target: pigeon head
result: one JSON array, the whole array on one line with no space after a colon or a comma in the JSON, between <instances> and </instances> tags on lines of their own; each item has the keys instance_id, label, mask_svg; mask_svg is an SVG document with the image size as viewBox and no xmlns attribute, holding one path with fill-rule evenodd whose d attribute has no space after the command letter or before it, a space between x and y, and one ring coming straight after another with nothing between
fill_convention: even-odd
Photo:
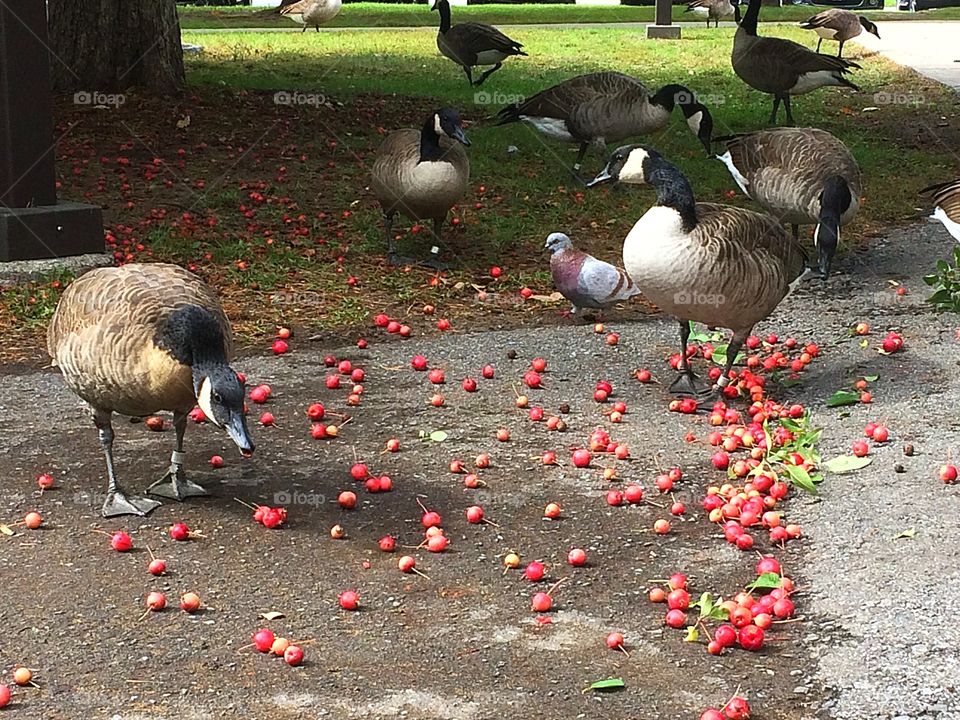
<instances>
[{"instance_id":1,"label":"pigeon head","mask_svg":"<svg viewBox=\"0 0 960 720\"><path fill-rule=\"evenodd\" d=\"M572 248L572 242L566 234L557 232L551 234L547 237L544 248L554 254L565 249Z\"/></svg>"}]
</instances>

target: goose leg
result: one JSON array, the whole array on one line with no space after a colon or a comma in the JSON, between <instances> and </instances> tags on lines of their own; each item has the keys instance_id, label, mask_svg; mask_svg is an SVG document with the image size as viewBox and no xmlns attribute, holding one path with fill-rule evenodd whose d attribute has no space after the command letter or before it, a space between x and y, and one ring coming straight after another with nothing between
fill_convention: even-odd
<instances>
[{"instance_id":1,"label":"goose leg","mask_svg":"<svg viewBox=\"0 0 960 720\"><path fill-rule=\"evenodd\" d=\"M488 77L493 73L498 70L502 67L502 63L497 63L494 67L487 71L483 73L479 79L475 84L477 86L481 85L485 80Z\"/></svg>"},{"instance_id":2,"label":"goose leg","mask_svg":"<svg viewBox=\"0 0 960 720\"><path fill-rule=\"evenodd\" d=\"M468 79L468 83L473 86L472 72L469 66L463 65L463 69Z\"/></svg>"},{"instance_id":3,"label":"goose leg","mask_svg":"<svg viewBox=\"0 0 960 720\"><path fill-rule=\"evenodd\" d=\"M183 439L186 428L188 415L182 412L175 412L174 417L174 425L176 432L176 449L172 452L170 468L163 478L151 485L146 492L150 494L181 501L188 497L208 495L207 491L202 487L186 479L182 466L185 456L183 452Z\"/></svg>"},{"instance_id":4,"label":"goose leg","mask_svg":"<svg viewBox=\"0 0 960 720\"><path fill-rule=\"evenodd\" d=\"M107 495L101 511L103 517L111 517L123 515L135 515L144 516L162 503L142 497L127 497L116 479L112 449L114 434L111 422L112 412L93 410L93 421L98 430L99 440L105 455L108 477L108 484Z\"/></svg>"},{"instance_id":5,"label":"goose leg","mask_svg":"<svg viewBox=\"0 0 960 720\"><path fill-rule=\"evenodd\" d=\"M799 242L799 228L798 224L791 224L793 238L795 242Z\"/></svg>"},{"instance_id":6,"label":"goose leg","mask_svg":"<svg viewBox=\"0 0 960 720\"><path fill-rule=\"evenodd\" d=\"M752 330L752 327L744 331L735 331L727 348L727 360L722 375L718 379L716 387L716 391L722 391L730 382L729 374L746 338Z\"/></svg>"},{"instance_id":7,"label":"goose leg","mask_svg":"<svg viewBox=\"0 0 960 720\"><path fill-rule=\"evenodd\" d=\"M786 112L787 125L794 126L795 124L792 113L789 94L784 96L783 101Z\"/></svg>"},{"instance_id":8,"label":"goose leg","mask_svg":"<svg viewBox=\"0 0 960 720\"><path fill-rule=\"evenodd\" d=\"M572 173L575 180L581 183L585 183L580 174L582 163L589 146L589 143L585 142L581 142L578 154L572 169Z\"/></svg>"},{"instance_id":9,"label":"goose leg","mask_svg":"<svg viewBox=\"0 0 960 720\"><path fill-rule=\"evenodd\" d=\"M690 325L688 321L680 320L680 348L681 348L679 368L681 373L669 387L671 393L694 396L699 396L710 390L700 384L697 376L693 373L692 368L686 354L686 349L688 344L690 332Z\"/></svg>"},{"instance_id":10,"label":"goose leg","mask_svg":"<svg viewBox=\"0 0 960 720\"><path fill-rule=\"evenodd\" d=\"M419 263L422 266L431 268L440 271L449 269L450 265L439 260L437 251L431 253L429 258ZM440 246L441 230L445 218L434 218L433 223L433 236L436 243Z\"/></svg>"},{"instance_id":11,"label":"goose leg","mask_svg":"<svg viewBox=\"0 0 960 720\"><path fill-rule=\"evenodd\" d=\"M819 55L823 37L819 38L818 43L816 50L816 51Z\"/></svg>"},{"instance_id":12,"label":"goose leg","mask_svg":"<svg viewBox=\"0 0 960 720\"><path fill-rule=\"evenodd\" d=\"M397 255L396 250L395 241L392 233L392 229L395 213L384 213L384 219L387 249L387 261L389 265L399 266L415 264L412 259Z\"/></svg>"},{"instance_id":13,"label":"goose leg","mask_svg":"<svg viewBox=\"0 0 960 720\"><path fill-rule=\"evenodd\" d=\"M842 50L844 43L844 41L840 41L839 46L837 57L840 58L842 57Z\"/></svg>"},{"instance_id":14,"label":"goose leg","mask_svg":"<svg viewBox=\"0 0 960 720\"><path fill-rule=\"evenodd\" d=\"M301 32L304 33L305 33L307 29L307 25L305 23L304 26Z\"/></svg>"},{"instance_id":15,"label":"goose leg","mask_svg":"<svg viewBox=\"0 0 960 720\"><path fill-rule=\"evenodd\" d=\"M777 117L781 100L779 96L775 94L774 99L773 108L769 120L769 124L777 124Z\"/></svg>"}]
</instances>

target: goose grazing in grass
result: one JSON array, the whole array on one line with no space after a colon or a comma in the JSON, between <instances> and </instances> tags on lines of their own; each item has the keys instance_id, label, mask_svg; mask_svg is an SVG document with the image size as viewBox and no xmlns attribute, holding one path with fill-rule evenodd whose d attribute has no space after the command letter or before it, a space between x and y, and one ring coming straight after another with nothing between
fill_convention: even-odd
<instances>
[{"instance_id":1,"label":"goose grazing in grass","mask_svg":"<svg viewBox=\"0 0 960 720\"><path fill-rule=\"evenodd\" d=\"M618 72L597 72L574 77L544 90L522 102L502 108L498 113L499 125L525 121L546 137L581 146L572 170L577 178L588 146L594 145L605 155L607 142L619 142L631 137L653 133L666 127L674 108L679 105L689 127L710 155L713 119L708 109L697 100L694 93L682 85L668 83L653 94L640 80Z\"/></svg>"},{"instance_id":2,"label":"goose grazing in grass","mask_svg":"<svg viewBox=\"0 0 960 720\"><path fill-rule=\"evenodd\" d=\"M68 387L89 405L106 459L108 479L107 496L101 512L106 517L128 514L144 515L160 504L154 500L127 496L118 484L114 470L112 414L143 416L162 410L173 411L176 443L168 473L148 489L149 494L180 500L207 492L185 478L183 442L189 411L198 403L209 421L225 429L245 457L252 455L255 446L248 433L244 413L244 385L228 364L232 349L231 327L213 291L198 277L178 266L166 264L129 264L121 267L94 269L73 282L62 295L47 331L47 349Z\"/></svg>"},{"instance_id":3,"label":"goose grazing in grass","mask_svg":"<svg viewBox=\"0 0 960 720\"><path fill-rule=\"evenodd\" d=\"M557 232L548 235L544 248L551 253L550 267L555 286L562 295L573 304L569 314L576 314L580 309L587 308L601 311L617 302L627 300L640 292L625 271L575 248L571 240L566 234Z\"/></svg>"},{"instance_id":4,"label":"goose grazing in grass","mask_svg":"<svg viewBox=\"0 0 960 720\"><path fill-rule=\"evenodd\" d=\"M341 10L342 0L300 0L292 3L285 3L278 8L277 12L304 26L302 32L306 31L309 27L313 27L319 33L320 26L332 20Z\"/></svg>"},{"instance_id":5,"label":"goose grazing in grass","mask_svg":"<svg viewBox=\"0 0 960 720\"><path fill-rule=\"evenodd\" d=\"M815 224L814 241L819 253L818 267L810 277L828 278L839 239L841 226L848 224L858 213L862 191L861 174L855 158L841 141L826 131L813 128L779 128L716 139L726 143L726 152L718 157L727 167L740 189L769 213L792 226L794 239L798 239L798 224Z\"/></svg>"},{"instance_id":6,"label":"goose grazing in grass","mask_svg":"<svg viewBox=\"0 0 960 720\"><path fill-rule=\"evenodd\" d=\"M805 264L805 252L773 217L736 207L710 203L696 203L691 186L680 170L654 150L636 145L619 147L589 186L610 182L653 185L657 193L656 203L637 221L625 239L623 250L624 268L647 299L680 322L681 372L670 391L695 395L705 394L685 357L692 321L734 330L727 351L726 367L717 384L721 388L728 384L731 366L755 324L768 316L788 293L793 282L802 274Z\"/></svg>"},{"instance_id":7,"label":"goose grazing in grass","mask_svg":"<svg viewBox=\"0 0 960 720\"><path fill-rule=\"evenodd\" d=\"M877 25L864 16L858 16L848 10L837 8L830 8L819 13L800 23L801 28L812 30L819 36L816 52L820 52L821 43L825 39L839 41L838 58L842 56L842 49L845 42L859 36L864 29L878 38L880 37Z\"/></svg>"},{"instance_id":8,"label":"goose grazing in grass","mask_svg":"<svg viewBox=\"0 0 960 720\"><path fill-rule=\"evenodd\" d=\"M462 67L471 85L479 85L494 72L501 68L503 61L508 57L517 55L526 56L522 49L523 45L513 40L493 26L483 23L469 22L452 25L449 0L435 0L431 10L439 10L440 22L436 45L442 54ZM474 84L472 75L472 67L493 65L492 69L486 70Z\"/></svg>"},{"instance_id":9,"label":"goose grazing in grass","mask_svg":"<svg viewBox=\"0 0 960 720\"><path fill-rule=\"evenodd\" d=\"M934 211L931 217L941 222L953 238L960 244L960 179L935 185L925 188L920 192L932 194L935 205Z\"/></svg>"},{"instance_id":10,"label":"goose grazing in grass","mask_svg":"<svg viewBox=\"0 0 960 720\"><path fill-rule=\"evenodd\" d=\"M775 124L781 102L785 105L787 124L794 124L790 101L791 96L805 94L820 88L830 86L843 86L859 91L859 87L845 77L851 68L861 68L856 62L819 54L792 41L780 38L757 36L757 27L761 0L750 0L749 6L736 32L731 57L732 66L737 76L752 88L773 95L774 101L769 123Z\"/></svg>"},{"instance_id":11,"label":"goose grazing in grass","mask_svg":"<svg viewBox=\"0 0 960 720\"><path fill-rule=\"evenodd\" d=\"M693 12L702 16L706 16L707 27L709 28L711 19L715 22L716 27L719 27L720 20L734 15L735 11L735 7L731 0L694 0L687 5L685 12Z\"/></svg>"},{"instance_id":12,"label":"goose grazing in grass","mask_svg":"<svg viewBox=\"0 0 960 720\"><path fill-rule=\"evenodd\" d=\"M376 153L371 175L371 187L384 213L388 259L391 264L409 264L409 260L396 256L392 226L396 214L400 213L414 220L432 219L434 238L439 241L441 228L449 209L463 198L467 188L470 170L469 160L463 147L470 144L463 131L461 119L457 111L451 108L443 108L428 116L420 130L404 129L393 132L384 141ZM425 264L434 263L433 258Z\"/></svg>"}]
</instances>

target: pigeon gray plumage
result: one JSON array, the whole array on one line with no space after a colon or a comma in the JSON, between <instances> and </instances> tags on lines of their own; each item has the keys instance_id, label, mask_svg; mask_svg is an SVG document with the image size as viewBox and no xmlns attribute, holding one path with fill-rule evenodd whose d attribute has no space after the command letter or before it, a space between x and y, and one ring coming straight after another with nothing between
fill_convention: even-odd
<instances>
[{"instance_id":1,"label":"pigeon gray plumage","mask_svg":"<svg viewBox=\"0 0 960 720\"><path fill-rule=\"evenodd\" d=\"M619 301L626 300L641 292L624 270L576 249L567 235L562 233L552 233L546 239L545 248L552 253L550 265L554 283L558 291L573 304L570 314L576 314L579 309L586 308L601 310Z\"/></svg>"}]
</instances>

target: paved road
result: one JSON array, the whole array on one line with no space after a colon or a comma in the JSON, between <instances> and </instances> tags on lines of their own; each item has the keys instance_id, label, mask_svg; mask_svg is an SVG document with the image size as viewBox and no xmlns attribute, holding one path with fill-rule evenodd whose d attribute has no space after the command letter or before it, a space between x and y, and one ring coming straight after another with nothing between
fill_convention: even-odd
<instances>
[{"instance_id":1,"label":"paved road","mask_svg":"<svg viewBox=\"0 0 960 720\"><path fill-rule=\"evenodd\" d=\"M879 52L899 64L908 66L922 74L960 91L960 32L954 23L913 21L884 23L879 24L880 39L864 32L856 41L868 48Z\"/></svg>"}]
</instances>

